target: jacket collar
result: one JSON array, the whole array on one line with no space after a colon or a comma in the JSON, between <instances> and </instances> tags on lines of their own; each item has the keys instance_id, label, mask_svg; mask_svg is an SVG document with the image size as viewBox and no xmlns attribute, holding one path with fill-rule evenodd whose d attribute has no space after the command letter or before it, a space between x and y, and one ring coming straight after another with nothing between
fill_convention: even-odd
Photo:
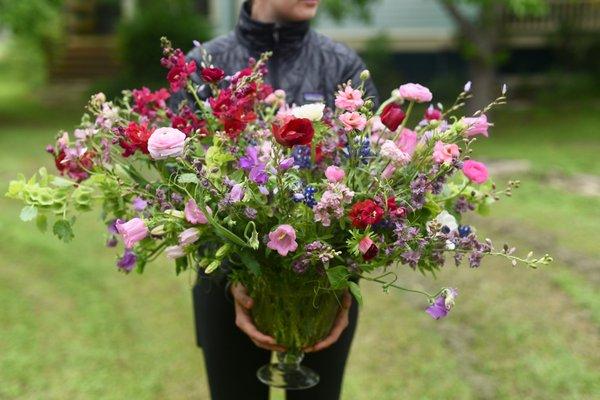
<instances>
[{"instance_id":1,"label":"jacket collar","mask_svg":"<svg viewBox=\"0 0 600 400\"><path fill-rule=\"evenodd\" d=\"M298 50L302 45L305 38L310 28L310 22L308 21L281 24L267 23L262 23L251 18L251 6L249 1L245 1L241 8L239 17L235 32L237 38L245 47L258 52L270 51L285 52Z\"/></svg>"}]
</instances>

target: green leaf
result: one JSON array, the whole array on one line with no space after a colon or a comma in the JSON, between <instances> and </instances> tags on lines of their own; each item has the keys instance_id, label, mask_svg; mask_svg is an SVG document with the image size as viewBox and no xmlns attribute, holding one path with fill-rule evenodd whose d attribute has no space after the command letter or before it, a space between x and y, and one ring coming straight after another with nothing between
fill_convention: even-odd
<instances>
[{"instance_id":1,"label":"green leaf","mask_svg":"<svg viewBox=\"0 0 600 400\"><path fill-rule=\"evenodd\" d=\"M199 181L195 173L185 173L180 175L179 175L177 179L177 182L181 184L192 183L199 183Z\"/></svg>"},{"instance_id":2,"label":"green leaf","mask_svg":"<svg viewBox=\"0 0 600 400\"><path fill-rule=\"evenodd\" d=\"M62 219L55 222L53 226L53 232L57 237L65 242L68 242L72 240L74 236L72 229L71 223L66 220Z\"/></svg>"},{"instance_id":3,"label":"green leaf","mask_svg":"<svg viewBox=\"0 0 600 400\"><path fill-rule=\"evenodd\" d=\"M61 177L55 176L52 181L52 185L56 187L68 187L73 186L76 184L74 182L67 179Z\"/></svg>"},{"instance_id":4,"label":"green leaf","mask_svg":"<svg viewBox=\"0 0 600 400\"><path fill-rule=\"evenodd\" d=\"M239 255L243 264L249 269L252 274L256 276L260 275L260 265L258 262L252 255L245 252L240 252Z\"/></svg>"},{"instance_id":5,"label":"green leaf","mask_svg":"<svg viewBox=\"0 0 600 400\"><path fill-rule=\"evenodd\" d=\"M188 267L188 258L186 257L180 257L175 260L176 264L176 273L177 275L182 272L186 270Z\"/></svg>"},{"instance_id":6,"label":"green leaf","mask_svg":"<svg viewBox=\"0 0 600 400\"><path fill-rule=\"evenodd\" d=\"M355 298L360 306L364 305L363 304L363 299L362 295L361 290L358 284L352 281L348 282L349 289L351 293Z\"/></svg>"},{"instance_id":7,"label":"green leaf","mask_svg":"<svg viewBox=\"0 0 600 400\"><path fill-rule=\"evenodd\" d=\"M25 206L21 211L20 215L20 219L25 222L33 220L37 216L38 212L37 208L33 206Z\"/></svg>"},{"instance_id":8,"label":"green leaf","mask_svg":"<svg viewBox=\"0 0 600 400\"><path fill-rule=\"evenodd\" d=\"M345 289L348 285L348 278L350 274L345 266L335 266L337 267L330 268L326 271L330 284L333 289Z\"/></svg>"},{"instance_id":9,"label":"green leaf","mask_svg":"<svg viewBox=\"0 0 600 400\"><path fill-rule=\"evenodd\" d=\"M42 214L38 214L36 220L36 225L41 232L46 232L47 228L47 219L46 215Z\"/></svg>"}]
</instances>

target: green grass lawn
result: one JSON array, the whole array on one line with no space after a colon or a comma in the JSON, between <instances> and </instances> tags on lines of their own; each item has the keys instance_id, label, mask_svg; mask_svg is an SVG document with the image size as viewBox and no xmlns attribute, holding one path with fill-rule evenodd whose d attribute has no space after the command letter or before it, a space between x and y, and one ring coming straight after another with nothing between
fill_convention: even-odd
<instances>
[{"instance_id":1,"label":"green grass lawn","mask_svg":"<svg viewBox=\"0 0 600 400\"><path fill-rule=\"evenodd\" d=\"M501 260L489 260L479 269L446 267L435 282L405 269L398 272L400 280L407 285L434 290L443 285L459 287L460 297L449 319L431 321L420 298L395 292L384 294L377 287L364 283L365 302L347 371L343 399L360 400L443 399L593 399L600 393L600 333L599 256L600 200L553 188L544 183L543 175L550 172L600 174L599 106L587 104L575 107L564 105L532 111L502 111L490 139L478 147L477 159L506 158L531 159L533 171L522 176L523 186L513 198L500 201L488 222L478 221L480 232L517 245L524 255L532 248L558 254L557 262L544 270L534 271L511 267ZM104 247L103 227L93 212L77 223L75 242L68 246L18 219L19 205L0 196L0 386L0 399L208 399L201 352L194 345L190 290L193 275L176 276L166 259L149 266L144 276L119 274L114 267L115 252ZM41 108L27 90L18 86L0 91L0 192L4 193L8 182L18 171L33 172L40 163L53 164L43 149L59 128L72 129L80 112L66 106L55 109Z\"/></svg>"}]
</instances>

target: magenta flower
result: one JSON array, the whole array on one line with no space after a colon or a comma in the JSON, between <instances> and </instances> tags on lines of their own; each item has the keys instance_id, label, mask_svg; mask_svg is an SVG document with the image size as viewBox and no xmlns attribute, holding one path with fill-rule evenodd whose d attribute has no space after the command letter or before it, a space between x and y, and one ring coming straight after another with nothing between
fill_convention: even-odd
<instances>
[{"instance_id":1,"label":"magenta flower","mask_svg":"<svg viewBox=\"0 0 600 400\"><path fill-rule=\"evenodd\" d=\"M362 93L358 90L352 88L352 87L348 85L342 90L338 90L335 100L335 106L341 109L348 111L354 111L361 107L364 103L362 97Z\"/></svg>"},{"instance_id":2,"label":"magenta flower","mask_svg":"<svg viewBox=\"0 0 600 400\"><path fill-rule=\"evenodd\" d=\"M419 84L411 83L407 83L399 87L399 95L404 99L409 101L413 101L419 103L430 102L433 96L429 89Z\"/></svg>"},{"instance_id":3,"label":"magenta flower","mask_svg":"<svg viewBox=\"0 0 600 400\"><path fill-rule=\"evenodd\" d=\"M488 137L488 128L492 125L488 121L487 116L484 114L480 115L482 116L470 118L466 118L466 117L461 120L465 123L467 127L465 134L468 137L472 137L477 135L481 135L487 137Z\"/></svg>"},{"instance_id":4,"label":"magenta flower","mask_svg":"<svg viewBox=\"0 0 600 400\"><path fill-rule=\"evenodd\" d=\"M122 222L121 220L117 220L115 225L118 233L122 235L126 248L130 249L138 242L146 237L149 233L148 229L143 220L139 218L134 218L126 222Z\"/></svg>"},{"instance_id":5,"label":"magenta flower","mask_svg":"<svg viewBox=\"0 0 600 400\"><path fill-rule=\"evenodd\" d=\"M186 134L175 128L163 127L154 131L148 140L148 150L152 158L156 160L166 159L167 158L180 156L183 152L186 136Z\"/></svg>"},{"instance_id":6,"label":"magenta flower","mask_svg":"<svg viewBox=\"0 0 600 400\"><path fill-rule=\"evenodd\" d=\"M484 183L488 179L489 175L487 168L484 164L473 160L466 160L463 165L463 172L466 177L473 182L480 184Z\"/></svg>"},{"instance_id":7,"label":"magenta flower","mask_svg":"<svg viewBox=\"0 0 600 400\"><path fill-rule=\"evenodd\" d=\"M334 183L335 183L339 182L343 180L345 176L345 174L344 170L336 166L328 166L325 172L325 175L329 182Z\"/></svg>"},{"instance_id":8,"label":"magenta flower","mask_svg":"<svg viewBox=\"0 0 600 400\"><path fill-rule=\"evenodd\" d=\"M204 224L209 223L205 215L198 207L196 202L192 199L186 203L184 210L184 214L187 221L193 224ZM207 207L207 211L210 213L211 211L209 207Z\"/></svg>"},{"instance_id":9,"label":"magenta flower","mask_svg":"<svg viewBox=\"0 0 600 400\"><path fill-rule=\"evenodd\" d=\"M273 231L268 234L269 240L267 247L271 249L275 250L282 256L286 256L288 252L292 252L296 250L298 246L296 239L296 233L293 227L287 224L284 224L279 226Z\"/></svg>"},{"instance_id":10,"label":"magenta flower","mask_svg":"<svg viewBox=\"0 0 600 400\"><path fill-rule=\"evenodd\" d=\"M433 159L436 163L441 164L451 164L455 157L458 157L460 153L458 145L454 144L447 144L441 141L437 141L434 147L433 155Z\"/></svg>"}]
</instances>

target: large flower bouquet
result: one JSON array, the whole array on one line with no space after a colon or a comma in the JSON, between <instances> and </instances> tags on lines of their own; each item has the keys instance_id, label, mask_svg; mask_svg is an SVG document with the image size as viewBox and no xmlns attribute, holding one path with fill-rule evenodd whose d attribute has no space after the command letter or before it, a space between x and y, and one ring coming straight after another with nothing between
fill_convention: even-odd
<instances>
[{"instance_id":1,"label":"large flower bouquet","mask_svg":"<svg viewBox=\"0 0 600 400\"><path fill-rule=\"evenodd\" d=\"M168 70L169 87L154 91L144 88L125 92L120 99L109 103L101 93L92 97L79 127L71 134L61 132L55 145L47 147L61 176L52 176L43 168L31 179L23 177L11 182L6 196L25 202L20 219L35 220L42 231L51 223L54 234L66 241L71 240L76 216L100 204L109 248L124 244L116 263L121 272L141 271L162 253L174 261L177 274L193 267L207 274L227 273L230 280L242 282L255 300L254 319L260 330L271 335L292 354L326 336L337 313L340 295L347 289L361 302L359 278L380 283L384 289L397 288L425 295L426 312L436 319L446 316L454 304L457 293L454 288L441 288L436 294L403 288L397 281L396 269L407 268L433 275L448 262L478 267L484 255L498 255L534 267L551 262L550 256L518 258L508 246L496 250L489 239L479 240L474 227L460 223L465 212L485 210L503 195L509 196L519 181L512 181L502 190L491 182L485 165L471 158L471 146L478 137L487 137L490 125L484 112L505 101L505 90L490 106L468 118L458 113L470 95L469 83L450 108L430 104L433 96L426 87L410 83L402 85L378 109L362 90L369 71L362 72L361 81L342 84L335 98L335 110L318 103L288 107L283 90L273 90L264 80L268 55L249 61L248 67L229 77L204 54L201 66L187 59L165 39L163 64ZM183 101L174 102L169 98L186 91ZM195 72L204 81L200 86L190 79ZM211 92L206 100L198 93Z\"/></svg>"}]
</instances>

